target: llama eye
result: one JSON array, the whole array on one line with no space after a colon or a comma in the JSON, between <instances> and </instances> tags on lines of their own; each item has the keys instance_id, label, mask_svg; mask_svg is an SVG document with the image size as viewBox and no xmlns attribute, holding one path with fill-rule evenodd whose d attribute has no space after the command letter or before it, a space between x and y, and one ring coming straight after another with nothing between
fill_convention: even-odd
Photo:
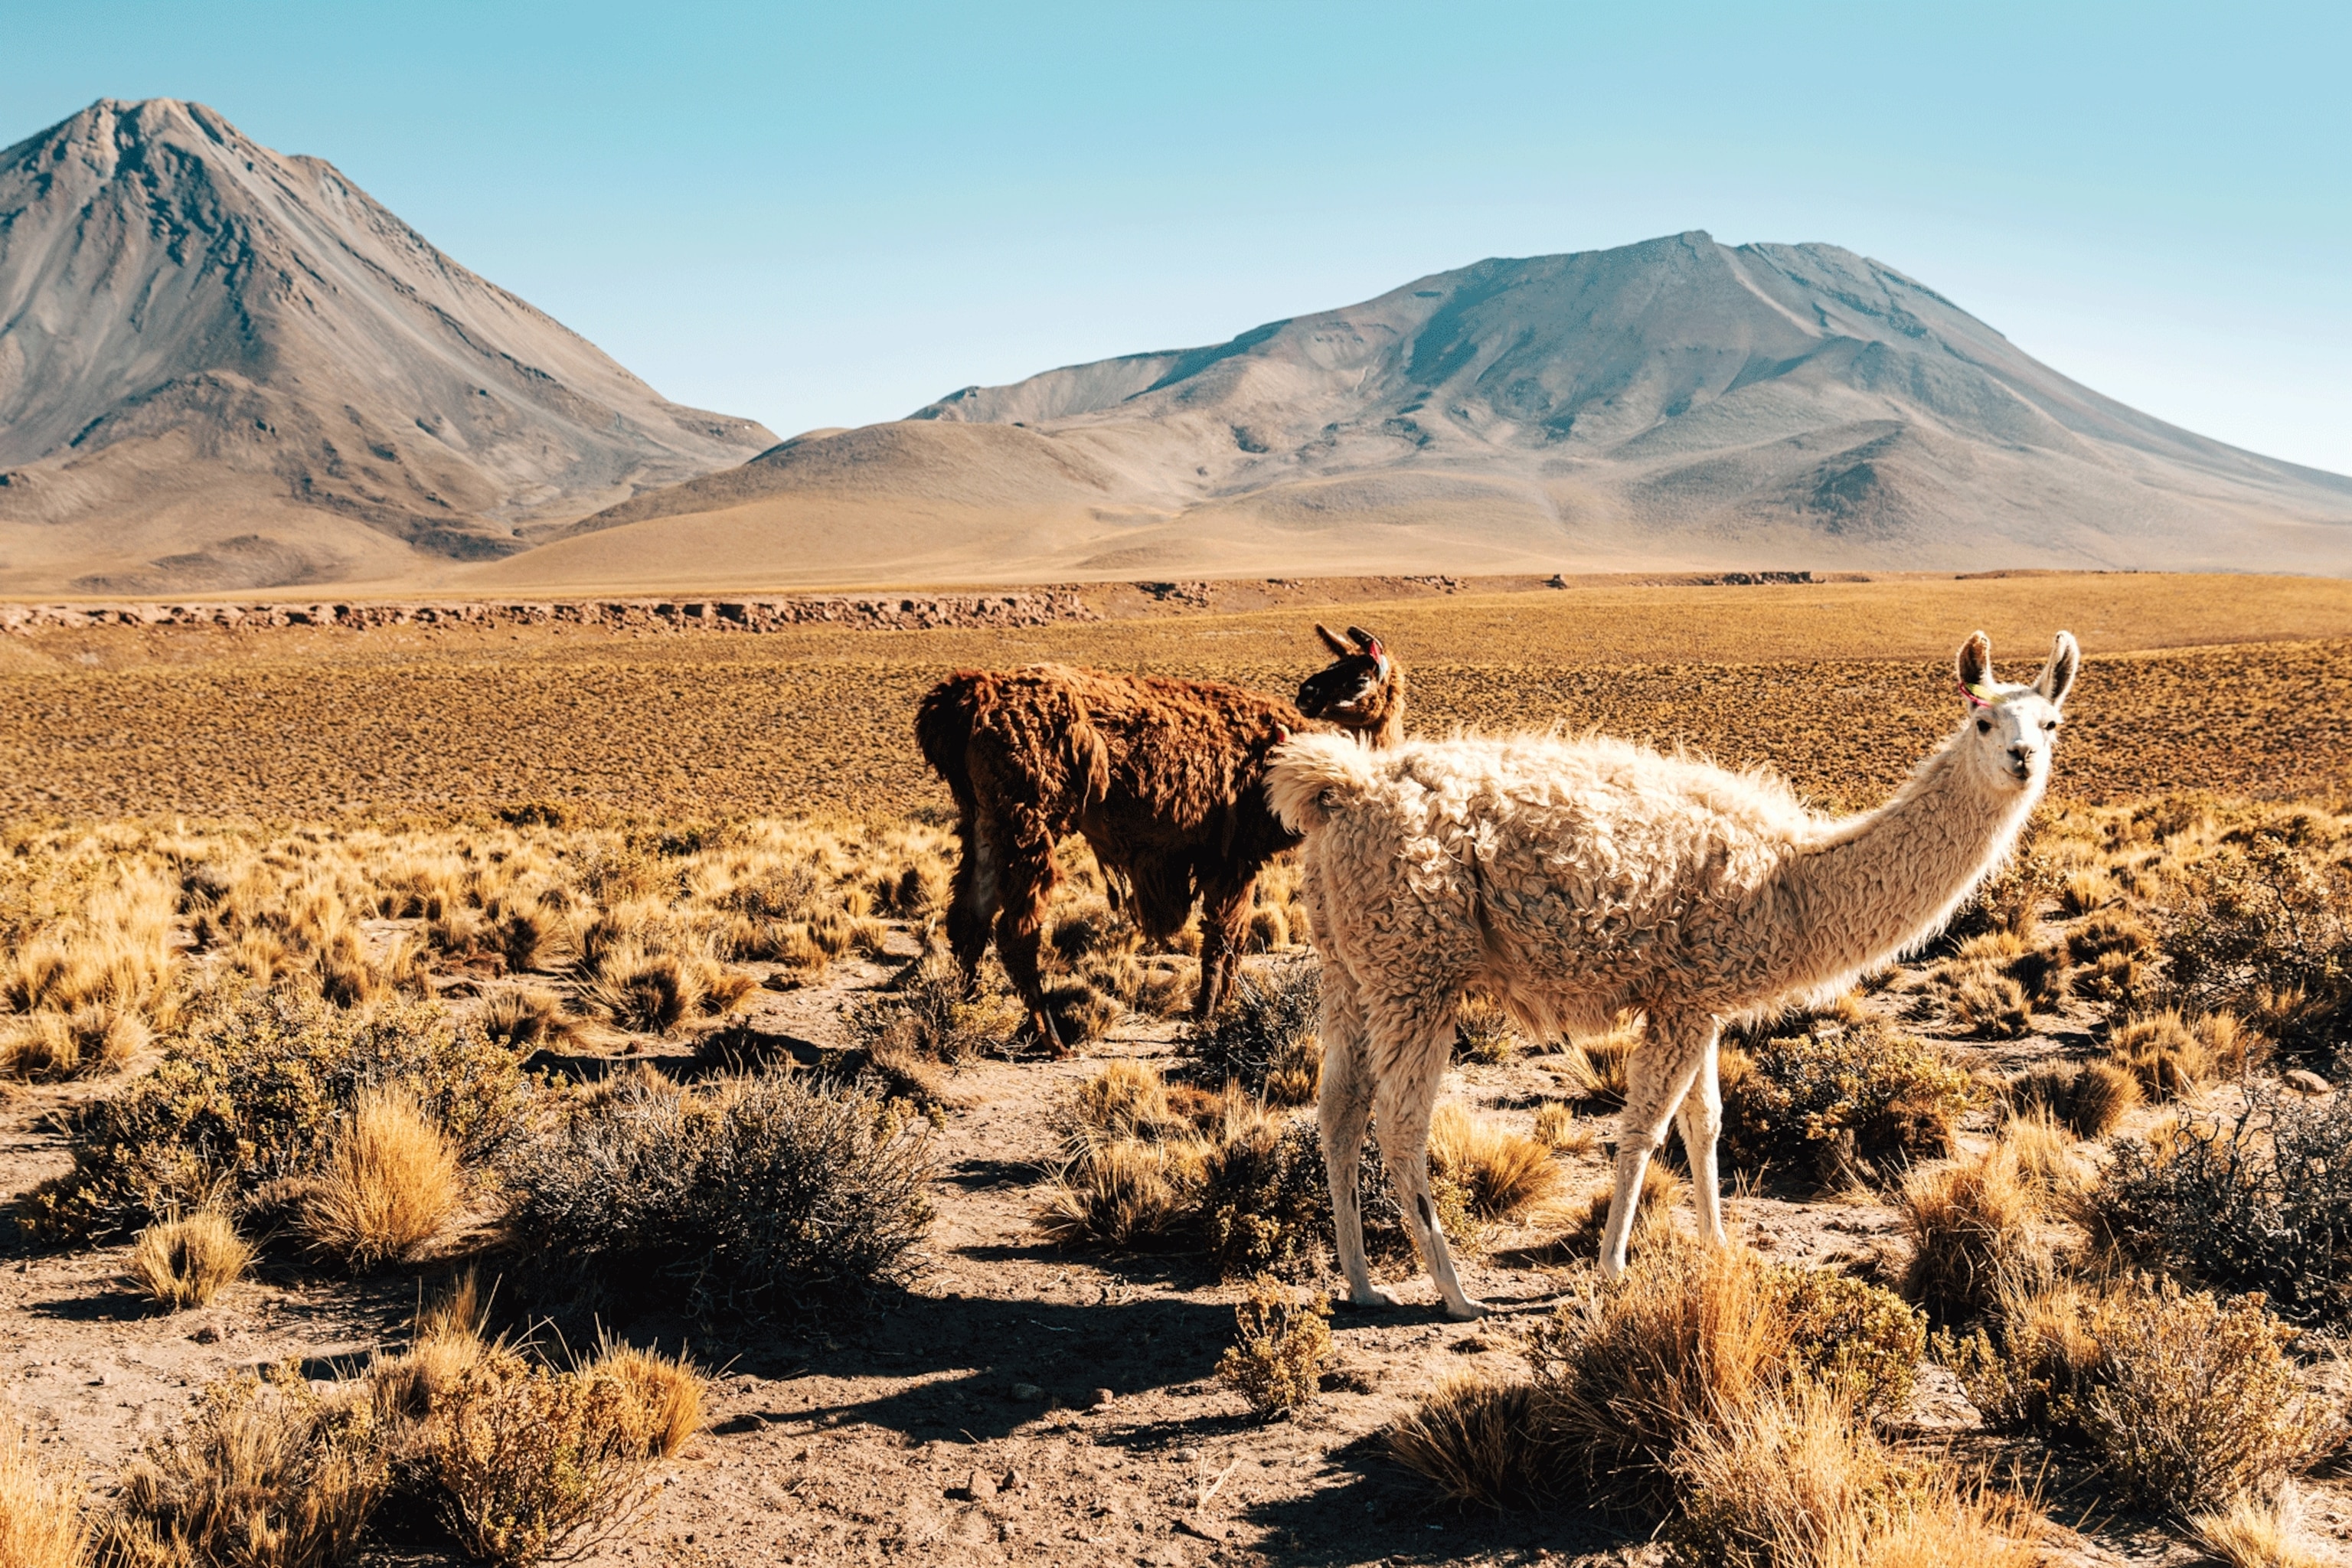
<instances>
[{"instance_id":1,"label":"llama eye","mask_svg":"<svg viewBox=\"0 0 2352 1568\"><path fill-rule=\"evenodd\" d=\"M1976 728L1979 733L1990 733L1991 727L1990 721L1979 719L1977 722Z\"/></svg>"},{"instance_id":2,"label":"llama eye","mask_svg":"<svg viewBox=\"0 0 2352 1568\"><path fill-rule=\"evenodd\" d=\"M2044 729L2048 731L2054 731L2059 726L2059 721L2053 720L2045 722Z\"/></svg>"}]
</instances>

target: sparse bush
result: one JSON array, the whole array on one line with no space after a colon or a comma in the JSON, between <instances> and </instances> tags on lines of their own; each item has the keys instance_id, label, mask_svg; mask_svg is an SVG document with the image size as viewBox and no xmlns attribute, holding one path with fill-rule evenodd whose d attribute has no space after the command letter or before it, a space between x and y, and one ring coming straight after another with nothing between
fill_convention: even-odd
<instances>
[{"instance_id":1,"label":"sparse bush","mask_svg":"<svg viewBox=\"0 0 2352 1568\"><path fill-rule=\"evenodd\" d=\"M2057 867L2032 843L2036 826L2029 826L2025 838L2014 854L1977 889L1955 913L1947 928L1950 939L1959 942L1991 931L2022 935L2031 931L2042 909L2055 894L2059 879Z\"/></svg>"},{"instance_id":2,"label":"sparse bush","mask_svg":"<svg viewBox=\"0 0 2352 1568\"><path fill-rule=\"evenodd\" d=\"M2335 1448L2346 1436L2341 1413L2331 1401L2307 1393L2285 1350L2297 1332L2272 1317L2258 1294L2227 1308L2205 1293L2185 1294L2175 1281L2137 1276L2086 1285L2045 1271L2004 1281L1994 1332L1979 1330L1960 1341L1939 1335L1937 1354L1952 1366L1990 1426L2086 1443L2128 1499L2179 1514L2225 1510L2240 1499L2273 1502L2288 1479Z\"/></svg>"},{"instance_id":3,"label":"sparse bush","mask_svg":"<svg viewBox=\"0 0 2352 1568\"><path fill-rule=\"evenodd\" d=\"M1675 1237L1655 1246L1614 1285L1591 1285L1529 1335L1525 1349L1535 1376L1537 1427L1588 1492L1619 1506L1661 1510L1672 1498L1675 1458L1703 1427L1724 1427L1811 1370L1830 1368L1857 1401L1907 1394L1909 1360L1920 1343L1917 1320L1899 1307L1874 1308L1811 1284L1804 1270L1775 1268L1744 1247L1718 1248ZM1857 1418L1865 1420L1883 1407L1857 1404ZM1858 1328L1874 1337L1860 1342L1849 1338Z\"/></svg>"},{"instance_id":4,"label":"sparse bush","mask_svg":"<svg viewBox=\"0 0 2352 1568\"><path fill-rule=\"evenodd\" d=\"M2339 1331L2352 1326L2352 1123L2327 1100L2306 1101L2256 1083L2240 1112L2188 1113L2162 1141L2117 1140L2105 1182L2091 1201L2096 1226L2128 1255L2228 1291L2263 1291L2279 1315L2298 1325Z\"/></svg>"},{"instance_id":5,"label":"sparse bush","mask_svg":"<svg viewBox=\"0 0 2352 1568\"><path fill-rule=\"evenodd\" d=\"M1332 1356L1328 1300L1318 1294L1301 1301L1290 1288L1263 1273L1253 1280L1243 1301L1235 1307L1238 1340L1225 1351L1218 1364L1217 1375L1242 1394L1261 1419L1283 1415L1310 1403L1319 1391L1321 1373Z\"/></svg>"},{"instance_id":6,"label":"sparse bush","mask_svg":"<svg viewBox=\"0 0 2352 1568\"><path fill-rule=\"evenodd\" d=\"M403 1088L435 1119L464 1161L486 1157L512 1131L527 1091L515 1060L470 1026L458 1026L431 1003L388 1003L368 1011L345 1012L302 990L234 991L165 1047L153 1071L69 1113L68 1138L75 1168L33 1193L25 1223L37 1237L100 1240L122 1235L170 1213L222 1205L232 1212L267 1184L307 1176L367 1087Z\"/></svg>"},{"instance_id":7,"label":"sparse bush","mask_svg":"<svg viewBox=\"0 0 2352 1568\"><path fill-rule=\"evenodd\" d=\"M898 989L863 1000L844 1014L854 1036L873 1053L893 1053L918 1058L955 1064L979 1053L1005 1049L1024 1025L1020 1005L1003 994L985 990L967 998L963 978L953 961L941 952L927 956L907 974Z\"/></svg>"},{"instance_id":8,"label":"sparse bush","mask_svg":"<svg viewBox=\"0 0 2352 1568\"><path fill-rule=\"evenodd\" d=\"M646 1501L647 1440L632 1392L620 1376L593 1368L566 1372L491 1358L468 1372L427 1435L431 1472L443 1491L443 1518L466 1552L496 1568L522 1568L558 1554L578 1556L617 1532Z\"/></svg>"},{"instance_id":9,"label":"sparse bush","mask_svg":"<svg viewBox=\"0 0 2352 1568\"><path fill-rule=\"evenodd\" d=\"M375 1430L373 1408L362 1389L346 1386L318 1393L290 1364L260 1375L242 1372L211 1384L181 1428L152 1443L123 1472L118 1511L108 1522L103 1555L113 1561L210 1568L315 1568L350 1561L390 1481L390 1466Z\"/></svg>"},{"instance_id":10,"label":"sparse bush","mask_svg":"<svg viewBox=\"0 0 2352 1568\"><path fill-rule=\"evenodd\" d=\"M253 1258L252 1248L238 1236L228 1217L215 1211L204 1210L188 1215L160 1220L140 1231L134 1243L130 1264L131 1276L152 1298L175 1310L207 1304L225 1288L239 1279Z\"/></svg>"},{"instance_id":11,"label":"sparse bush","mask_svg":"<svg viewBox=\"0 0 2352 1568\"><path fill-rule=\"evenodd\" d=\"M1390 1458L1432 1482L1446 1500L1499 1510L1532 1506L1550 1500L1555 1461L1546 1451L1535 1418L1534 1389L1526 1383L1498 1383L1467 1375L1450 1378L1383 1432L1382 1440Z\"/></svg>"},{"instance_id":12,"label":"sparse bush","mask_svg":"<svg viewBox=\"0 0 2352 1568\"><path fill-rule=\"evenodd\" d=\"M2132 1073L2147 1092L2164 1098L2176 1098L2212 1079L2221 1068L2204 1037L2177 1013L2170 1010L2133 1016L2113 1033L2106 1047L2111 1063Z\"/></svg>"},{"instance_id":13,"label":"sparse bush","mask_svg":"<svg viewBox=\"0 0 2352 1568\"><path fill-rule=\"evenodd\" d=\"M863 1087L774 1072L698 1089L661 1094L625 1087L593 1109L542 1129L507 1162L510 1227L531 1241L540 1268L569 1270L568 1281L631 1298L667 1297L698 1313L803 1308L906 1279L932 1214L926 1191L932 1170L928 1121Z\"/></svg>"},{"instance_id":14,"label":"sparse bush","mask_svg":"<svg viewBox=\"0 0 2352 1568\"><path fill-rule=\"evenodd\" d=\"M2031 1006L2024 988L2012 975L1978 967L1955 975L1951 981L1948 1007L1951 1021L1968 1034L1984 1038L2011 1039L2021 1038L2031 1031Z\"/></svg>"},{"instance_id":15,"label":"sparse bush","mask_svg":"<svg viewBox=\"0 0 2352 1568\"><path fill-rule=\"evenodd\" d=\"M1959 1120L1977 1101L1977 1089L1968 1075L1927 1043L1869 1021L1851 1023L1816 1018L1799 1033L1777 1035L1748 1052L1725 1051L1721 1072L1725 1101L1723 1152L1731 1164L1752 1171L1769 1164L1807 1171L1824 1182L1840 1178L1858 1161L1906 1160L1948 1153Z\"/></svg>"},{"instance_id":16,"label":"sparse bush","mask_svg":"<svg viewBox=\"0 0 2352 1568\"><path fill-rule=\"evenodd\" d=\"M2225 1310L2209 1294L2184 1295L2168 1279L2113 1296L2095 1328L2102 1353L2094 1389L2085 1403L2084 1427L2109 1473L2129 1498L2183 1515L2225 1508L2242 1498L2274 1500L2288 1479L2338 1446L2345 1435L2338 1412L2305 1393L2284 1347L2295 1337L2253 1297Z\"/></svg>"},{"instance_id":17,"label":"sparse bush","mask_svg":"<svg viewBox=\"0 0 2352 1568\"><path fill-rule=\"evenodd\" d=\"M1276 1107L1311 1104L1319 1089L1320 966L1310 957L1275 963L1240 975L1231 1005L1207 1026L1191 1031L1184 1047L1210 1082L1235 1082Z\"/></svg>"},{"instance_id":18,"label":"sparse bush","mask_svg":"<svg viewBox=\"0 0 2352 1568\"><path fill-rule=\"evenodd\" d=\"M2203 1010L2228 1009L2252 1020L2293 1056L2323 1056L2352 1045L2352 863L2323 860L2291 827L2257 830L2197 868L2161 942L2172 993L2185 1004Z\"/></svg>"},{"instance_id":19,"label":"sparse bush","mask_svg":"<svg viewBox=\"0 0 2352 1568\"><path fill-rule=\"evenodd\" d=\"M339 1131L320 1170L304 1194L299 1225L312 1245L357 1270L411 1257L440 1232L462 1202L462 1183L454 1151L411 1096L402 1091L369 1089L360 1092L348 1122Z\"/></svg>"},{"instance_id":20,"label":"sparse bush","mask_svg":"<svg viewBox=\"0 0 2352 1568\"><path fill-rule=\"evenodd\" d=\"M1790 1365L1809 1383L1835 1395L1855 1410L1880 1415L1901 1410L1911 1397L1918 1362L1927 1346L1927 1331L1923 1315L1885 1289L1825 1269L1781 1266L1771 1271L1775 1307L1790 1321Z\"/></svg>"},{"instance_id":21,"label":"sparse bush","mask_svg":"<svg viewBox=\"0 0 2352 1568\"><path fill-rule=\"evenodd\" d=\"M1292 1275L1321 1268L1334 1237L1328 1174L1318 1130L1312 1121L1286 1122L1265 1115L1228 1117L1202 1161L1200 1207L1207 1222L1209 1255L1225 1278L1266 1271ZM1412 1256L1411 1235L1385 1170L1375 1136L1367 1136L1359 1161L1360 1214L1368 1255ZM1441 1226L1456 1247L1475 1249L1478 1232L1461 1185L1432 1171L1431 1188Z\"/></svg>"},{"instance_id":22,"label":"sparse bush","mask_svg":"<svg viewBox=\"0 0 2352 1568\"><path fill-rule=\"evenodd\" d=\"M1996 1431L2080 1437L2085 1400L2097 1377L2101 1352L2095 1323L2105 1292L2045 1268L2015 1269L1997 1281L1992 1321L1962 1337L1940 1331L1934 1342L1937 1358L1953 1370L1988 1426Z\"/></svg>"},{"instance_id":23,"label":"sparse bush","mask_svg":"<svg viewBox=\"0 0 2352 1568\"><path fill-rule=\"evenodd\" d=\"M0 1439L0 1564L7 1568L80 1568L87 1562L89 1531L75 1481L51 1474L20 1428L12 1421Z\"/></svg>"}]
</instances>

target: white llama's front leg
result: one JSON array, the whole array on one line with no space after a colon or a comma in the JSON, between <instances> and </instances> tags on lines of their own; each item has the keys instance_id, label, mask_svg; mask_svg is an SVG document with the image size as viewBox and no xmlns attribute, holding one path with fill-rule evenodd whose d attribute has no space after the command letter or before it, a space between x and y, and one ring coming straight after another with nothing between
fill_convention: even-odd
<instances>
[{"instance_id":1,"label":"white llama's front leg","mask_svg":"<svg viewBox=\"0 0 2352 1568\"><path fill-rule=\"evenodd\" d=\"M1628 1094L1622 1118L1612 1200L1599 1259L1604 1279L1615 1279L1624 1272L1628 1242L1649 1158L1663 1143L1669 1126L1709 1053L1715 1026L1710 1019L1696 1025L1652 1014L1643 1038L1627 1063Z\"/></svg>"},{"instance_id":2,"label":"white llama's front leg","mask_svg":"<svg viewBox=\"0 0 2352 1568\"><path fill-rule=\"evenodd\" d=\"M1359 1186L1360 1158L1375 1093L1365 1052L1365 1023L1360 1005L1339 966L1327 962L1322 973L1321 1040L1322 1055L1318 1121L1333 1206L1335 1244L1352 1302L1360 1306L1393 1305L1392 1298L1371 1283L1363 1244Z\"/></svg>"},{"instance_id":3,"label":"white llama's front leg","mask_svg":"<svg viewBox=\"0 0 2352 1568\"><path fill-rule=\"evenodd\" d=\"M1717 1246L1727 1245L1719 1197L1717 1147L1722 1118L1722 1099L1718 1078L1719 1030L1711 1027L1699 1068L1677 1111L1678 1127L1692 1176L1694 1200L1702 1236Z\"/></svg>"},{"instance_id":4,"label":"white llama's front leg","mask_svg":"<svg viewBox=\"0 0 2352 1568\"><path fill-rule=\"evenodd\" d=\"M1380 1085L1376 1110L1384 1165L1423 1258L1444 1301L1448 1318L1468 1320L1483 1316L1486 1308L1466 1296L1460 1284L1433 1197L1428 1176L1426 1142L1436 1095L1454 1036L1452 997L1433 1019L1415 1018L1400 1030L1402 1049L1384 1049L1391 1038L1375 1020L1373 1047L1377 1059L1395 1064L1397 1071Z\"/></svg>"}]
</instances>

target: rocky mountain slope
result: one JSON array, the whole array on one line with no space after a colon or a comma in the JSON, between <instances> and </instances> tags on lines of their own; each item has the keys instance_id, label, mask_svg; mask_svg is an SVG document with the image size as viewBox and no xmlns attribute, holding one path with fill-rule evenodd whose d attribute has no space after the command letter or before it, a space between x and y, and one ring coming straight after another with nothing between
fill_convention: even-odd
<instances>
[{"instance_id":1,"label":"rocky mountain slope","mask_svg":"<svg viewBox=\"0 0 2352 1568\"><path fill-rule=\"evenodd\" d=\"M1419 279L1360 305L1268 324L1214 346L1107 360L947 395L902 421L788 441L741 468L636 498L574 525L531 555L486 571L514 581L621 581L641 562L723 554L736 570L791 558L821 581L896 570L936 576L1645 568L1660 566L2249 568L2352 571L2352 479L2257 456L2167 425L2067 380L1932 289L1887 267L1829 245L1727 247L1694 232L1606 251L1489 261Z\"/></svg>"},{"instance_id":2,"label":"rocky mountain slope","mask_svg":"<svg viewBox=\"0 0 2352 1568\"><path fill-rule=\"evenodd\" d=\"M202 104L105 100L0 153L0 592L170 593L416 576L454 562L490 559L522 550L530 524L559 521L739 462L774 442L758 424L670 404L580 336L450 259L323 160L272 153Z\"/></svg>"}]
</instances>

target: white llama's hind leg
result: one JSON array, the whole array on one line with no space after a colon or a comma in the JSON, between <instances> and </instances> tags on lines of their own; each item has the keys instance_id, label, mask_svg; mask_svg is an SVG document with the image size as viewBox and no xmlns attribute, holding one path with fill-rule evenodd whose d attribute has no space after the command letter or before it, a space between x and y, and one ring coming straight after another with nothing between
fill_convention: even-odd
<instances>
[{"instance_id":1,"label":"white llama's hind leg","mask_svg":"<svg viewBox=\"0 0 2352 1568\"><path fill-rule=\"evenodd\" d=\"M1335 1242L1352 1302L1360 1306L1393 1305L1392 1298L1371 1283L1363 1244L1359 1184L1360 1157L1373 1104L1374 1086L1365 1053L1365 1023L1361 1006L1339 965L1327 962L1322 971L1320 1034L1322 1055L1318 1121L1333 1206Z\"/></svg>"},{"instance_id":2,"label":"white llama's hind leg","mask_svg":"<svg viewBox=\"0 0 2352 1568\"><path fill-rule=\"evenodd\" d=\"M1678 1128L1692 1174L1694 1201L1702 1236L1720 1247L1727 1241L1722 1223L1718 1184L1717 1145L1722 1118L1722 1100L1718 1077L1718 1032L1711 1029L1697 1073L1677 1112Z\"/></svg>"},{"instance_id":3,"label":"white llama's hind leg","mask_svg":"<svg viewBox=\"0 0 2352 1568\"><path fill-rule=\"evenodd\" d=\"M1627 1062L1628 1095L1622 1117L1612 1195L1599 1259L1604 1279L1615 1279L1624 1271L1628 1241L1648 1160L1663 1143L1668 1128L1711 1051L1715 1026L1712 1020L1691 1021L1661 1016L1653 1012L1643 1039Z\"/></svg>"},{"instance_id":4,"label":"white llama's hind leg","mask_svg":"<svg viewBox=\"0 0 2352 1568\"><path fill-rule=\"evenodd\" d=\"M1426 1143L1435 1097L1454 1037L1453 1008L1449 1004L1429 1018L1414 1018L1392 1033L1375 1026L1372 1047L1376 1059L1391 1064L1394 1071L1380 1084L1375 1107L1384 1165L1416 1244L1452 1318L1464 1321L1482 1316L1486 1308L1467 1297L1459 1283L1429 1184Z\"/></svg>"}]
</instances>

